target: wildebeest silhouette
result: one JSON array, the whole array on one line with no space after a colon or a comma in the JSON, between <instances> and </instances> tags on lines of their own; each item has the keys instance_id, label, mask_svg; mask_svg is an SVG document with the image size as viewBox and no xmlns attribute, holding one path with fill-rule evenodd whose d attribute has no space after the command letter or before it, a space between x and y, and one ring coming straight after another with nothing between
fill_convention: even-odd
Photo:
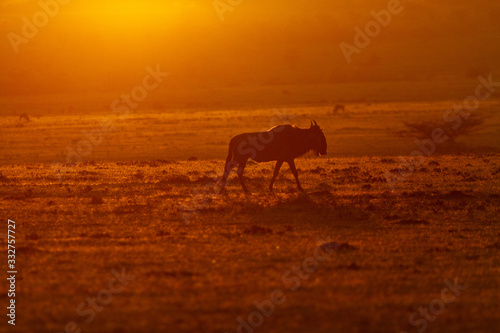
<instances>
[{"instance_id":1,"label":"wildebeest silhouette","mask_svg":"<svg viewBox=\"0 0 500 333\"><path fill-rule=\"evenodd\" d=\"M322 130L314 120L309 129L304 129L289 125L278 125L264 132L245 133L237 135L231 139L229 146L229 150L225 165L224 173L220 181L221 185L220 192L224 189L230 172L234 167L238 166L237 174L244 191L249 192L245 184L243 177L243 172L249 158L257 162L277 161L274 170L269 189L273 192L273 185L283 163L287 162L295 178L299 190L304 191L300 184L294 159L306 153L311 150L315 151L318 155L327 155L327 142Z\"/></svg>"}]
</instances>

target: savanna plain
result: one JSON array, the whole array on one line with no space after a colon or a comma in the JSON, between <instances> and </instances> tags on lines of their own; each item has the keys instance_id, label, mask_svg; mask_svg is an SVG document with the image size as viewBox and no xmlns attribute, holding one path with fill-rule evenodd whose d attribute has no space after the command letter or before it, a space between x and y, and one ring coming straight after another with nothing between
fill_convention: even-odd
<instances>
[{"instance_id":1,"label":"savanna plain","mask_svg":"<svg viewBox=\"0 0 500 333\"><path fill-rule=\"evenodd\" d=\"M425 130L419 140L425 140L426 121L449 126L441 117L455 101L368 103L361 101L343 103L344 110L333 111L336 103L272 108L241 108L228 110L187 108L173 111L150 108L120 117L106 110L92 112L71 108L64 111L28 110L29 122L15 112L0 116L2 143L0 147L0 216L16 221L18 325L9 331L34 332L334 332L491 332L499 328L500 175L499 102L493 99L483 102L476 113L482 120L467 128L468 119L463 119L463 134L448 142L435 145L434 151L397 182L388 182L386 174L401 175L401 160L418 147L408 129ZM291 172L284 166L272 192L267 191L274 163L249 163L245 172L250 195L244 194L234 173L224 193L217 193L216 180L222 174L229 139L237 133L264 130L284 122L307 128L313 118L323 128L328 144L328 155L320 157L310 154L295 160L305 193L298 192ZM95 133L91 152L80 159L68 154L68 147L77 152L79 141L88 140L83 131ZM104 117L111 121L113 130L100 136L93 131ZM4 228L1 243L7 242Z\"/></svg>"}]
</instances>

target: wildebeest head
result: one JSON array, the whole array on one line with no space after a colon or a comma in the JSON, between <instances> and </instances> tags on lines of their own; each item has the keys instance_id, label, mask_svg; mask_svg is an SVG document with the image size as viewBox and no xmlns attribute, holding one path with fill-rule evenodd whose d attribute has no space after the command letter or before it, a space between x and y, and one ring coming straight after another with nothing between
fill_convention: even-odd
<instances>
[{"instance_id":1,"label":"wildebeest head","mask_svg":"<svg viewBox=\"0 0 500 333\"><path fill-rule=\"evenodd\" d=\"M309 130L311 134L313 140L313 145L312 149L319 155L326 155L327 153L327 143L322 129L317 125L316 121L312 121L311 126Z\"/></svg>"}]
</instances>

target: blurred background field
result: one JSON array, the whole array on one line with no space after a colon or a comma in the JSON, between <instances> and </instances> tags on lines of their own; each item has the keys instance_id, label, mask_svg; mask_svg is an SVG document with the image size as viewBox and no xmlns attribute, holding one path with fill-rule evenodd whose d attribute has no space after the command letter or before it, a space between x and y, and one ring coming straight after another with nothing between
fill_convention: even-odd
<instances>
[{"instance_id":1,"label":"blurred background field","mask_svg":"<svg viewBox=\"0 0 500 333\"><path fill-rule=\"evenodd\" d=\"M402 132L408 131L405 123L431 122L444 127L451 125L443 120L444 112L463 100L452 100L417 102L328 102L309 105L254 106L225 108L169 108L161 107L149 109L142 107L125 116L114 113L103 102L100 107L94 104L63 104L49 107L33 98L32 102L19 99L18 104L12 99L0 117L0 129L2 141L0 148L0 164L12 164L32 162L65 163L69 150L77 150L78 142L89 139L83 134L99 128L101 119L109 120L114 126L113 132L102 134L102 142L98 145L93 145L91 154L84 156L83 160L109 161L132 160L186 160L194 157L201 160L225 159L230 138L242 132L261 131L282 123L289 123L302 127L308 127L311 120L316 120L324 130L328 144L328 152L333 156L409 155L416 147L413 135L401 136ZM480 118L484 121L471 132L457 138L457 146L438 145L435 153L472 152L495 152L500 150L500 101L493 99L481 103L473 118ZM337 104L343 105L345 110L334 111ZM19 118L24 113L29 117L30 121ZM94 134L95 139L101 139L99 134ZM427 136L431 135L432 127Z\"/></svg>"}]
</instances>

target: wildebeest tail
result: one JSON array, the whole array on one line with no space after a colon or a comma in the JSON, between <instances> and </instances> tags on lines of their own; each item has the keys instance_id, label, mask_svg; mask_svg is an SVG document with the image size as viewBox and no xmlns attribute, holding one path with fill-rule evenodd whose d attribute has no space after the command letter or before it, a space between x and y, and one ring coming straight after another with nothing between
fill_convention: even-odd
<instances>
[{"instance_id":1,"label":"wildebeest tail","mask_svg":"<svg viewBox=\"0 0 500 333\"><path fill-rule=\"evenodd\" d=\"M233 154L231 144L229 144L228 154L226 160L226 165L232 160Z\"/></svg>"},{"instance_id":2,"label":"wildebeest tail","mask_svg":"<svg viewBox=\"0 0 500 333\"><path fill-rule=\"evenodd\" d=\"M228 154L226 160L224 171L227 172L230 164L233 157L232 140L229 145Z\"/></svg>"}]
</instances>

